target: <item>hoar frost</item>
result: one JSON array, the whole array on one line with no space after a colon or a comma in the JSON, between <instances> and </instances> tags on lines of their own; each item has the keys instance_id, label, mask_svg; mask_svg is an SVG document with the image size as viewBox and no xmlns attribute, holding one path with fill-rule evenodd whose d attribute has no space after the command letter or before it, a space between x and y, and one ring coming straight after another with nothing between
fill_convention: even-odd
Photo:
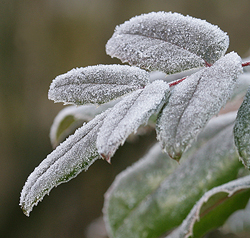
<instances>
[{"instance_id":1,"label":"hoar frost","mask_svg":"<svg viewBox=\"0 0 250 238\"><path fill-rule=\"evenodd\" d=\"M63 102L66 104L72 104L81 105L87 103L91 103L100 104L105 103L116 98L133 91L139 88L143 88L148 83L150 76L147 72L143 70L138 68L125 65L98 65L96 66L90 66L83 68L79 68L73 69L66 73L56 77L51 84L50 89L48 95L49 99L53 100L56 102Z\"/></svg>"},{"instance_id":2,"label":"hoar frost","mask_svg":"<svg viewBox=\"0 0 250 238\"><path fill-rule=\"evenodd\" d=\"M178 13L164 12L153 12L148 14L144 14L133 18L117 27L113 35L106 45L106 51L110 56L119 58L123 62L127 62L132 65L136 65L149 70L159 70L168 73L173 73L206 65L207 63L212 64L225 54L229 44L229 39L226 33L221 30L217 27L205 21L188 16L184 16Z\"/></svg>"},{"instance_id":3,"label":"hoar frost","mask_svg":"<svg viewBox=\"0 0 250 238\"><path fill-rule=\"evenodd\" d=\"M97 133L105 118L109 110L97 116L91 121L79 129L64 142L62 143L50 154L40 164L29 176L21 192L20 204L24 212L28 217L34 206L40 201L41 201L45 195L49 193L52 188L57 186L62 183L66 182L78 175L82 171L87 169L96 159L100 158L95 145Z\"/></svg>"},{"instance_id":4,"label":"hoar frost","mask_svg":"<svg viewBox=\"0 0 250 238\"><path fill-rule=\"evenodd\" d=\"M179 160L182 154L206 125L209 119L220 110L229 98L236 83L236 79L242 71L241 58L234 52L224 55L229 45L229 39L226 33L215 26L205 21L176 13L155 12L135 17L117 27L112 37L107 43L106 48L107 53L137 67L125 65L99 65L73 69L55 78L51 84L48 97L56 102L79 105L86 104L102 104L118 98L119 102L113 104L111 108L99 108L101 114L96 116L97 112L92 114L93 118L62 143L30 174L21 192L20 205L27 216L34 206L54 187L75 177L82 171L86 171L95 160L102 157L108 161L120 145L124 143L129 134L136 131L140 125L146 123L152 114L157 114L157 136L162 146L172 158ZM215 140L211 140L192 157L188 159L173 173L158 187L153 189L149 196L132 211L123 222L123 217L118 217L121 209L116 209L114 222L120 221L115 230L116 235L123 237L132 237L127 232L141 238L150 234L158 235L152 227L158 227L161 217L164 224L172 209L179 213L179 205L184 206L190 205L184 199L190 195L190 191L194 191L191 199L194 204L200 196L199 188L193 185L207 182L206 190L217 184L221 177L226 180L234 176L230 166L238 167L237 154L232 147L231 126ZM174 86L158 79L150 81L150 75L145 69L150 71L158 70L168 74L205 66L211 66L196 72L174 87L170 94L169 86ZM60 127L60 123L69 114L77 120L79 110L68 111L56 120L52 130L57 141L57 133ZM203 140L213 136L214 131L210 131L200 135ZM161 210L161 214L157 214L157 220L155 220L154 206L155 200L158 204L156 210ZM128 193L121 193L126 202ZM152 178L159 181L160 177L156 178L152 172ZM171 203L167 209L167 197ZM85 114L81 119L86 118L88 113L84 110ZM186 174L191 176L191 180L185 178ZM150 215L146 217L145 208ZM184 191L181 196L179 187ZM110 231L114 228L110 222ZM143 218L150 223L142 222ZM154 170L151 165L150 172ZM184 184L190 184L189 188ZM130 193L132 199L134 194Z\"/></svg>"},{"instance_id":5,"label":"hoar frost","mask_svg":"<svg viewBox=\"0 0 250 238\"><path fill-rule=\"evenodd\" d=\"M163 148L174 159L179 160L182 154L185 150L190 145L197 135L205 126L209 119L219 111L225 104L230 97L233 90L236 84L236 80L242 72L241 58L235 53L231 52L219 60L212 66L199 71L186 79L175 87L169 99L169 102L163 110L157 124L157 134Z\"/></svg>"},{"instance_id":6,"label":"hoar frost","mask_svg":"<svg viewBox=\"0 0 250 238\"><path fill-rule=\"evenodd\" d=\"M146 124L150 116L160 110L163 105L166 101L168 95L169 89L168 84L162 81L157 80L152 83L148 85L143 89L136 91L126 97L121 101L115 105L105 119L101 128L98 134L97 140L97 144L98 152L105 158L109 161L111 156L115 153L120 144L123 144L126 139L131 133L136 131L140 125L144 123Z\"/></svg>"}]
</instances>

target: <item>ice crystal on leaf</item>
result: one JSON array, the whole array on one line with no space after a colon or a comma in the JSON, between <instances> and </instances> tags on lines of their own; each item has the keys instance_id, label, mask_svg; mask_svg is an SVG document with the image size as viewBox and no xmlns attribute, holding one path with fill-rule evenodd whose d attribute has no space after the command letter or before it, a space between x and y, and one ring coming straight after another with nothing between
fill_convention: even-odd
<instances>
[{"instance_id":1,"label":"ice crystal on leaf","mask_svg":"<svg viewBox=\"0 0 250 238\"><path fill-rule=\"evenodd\" d=\"M48 97L56 102L63 102L66 104L73 104L80 105L84 104L89 103L101 104L107 102L139 88L143 88L147 84L149 80L149 74L145 71L136 67L134 67L123 65L99 65L95 66L90 66L83 68L79 68L73 69L66 73L56 77L51 84L49 92Z\"/></svg>"},{"instance_id":2,"label":"ice crystal on leaf","mask_svg":"<svg viewBox=\"0 0 250 238\"><path fill-rule=\"evenodd\" d=\"M101 113L109 108L114 106L117 102L119 100L114 100L112 101L98 106L91 104L78 106L72 105L73 106L68 106L60 111L54 120L50 130L50 140L53 147L54 148L57 146L76 130L76 129L80 127L85 123L89 122L91 120L97 115Z\"/></svg>"},{"instance_id":3,"label":"ice crystal on leaf","mask_svg":"<svg viewBox=\"0 0 250 238\"><path fill-rule=\"evenodd\" d=\"M180 83L174 88L167 104L159 118L157 125L158 138L164 148L172 158L179 160L182 154L185 150L195 138L200 131L204 128L209 119L219 111L229 98L236 84L236 80L242 71L241 58L236 53L232 52L218 60L213 66L199 71Z\"/></svg>"},{"instance_id":4,"label":"ice crystal on leaf","mask_svg":"<svg viewBox=\"0 0 250 238\"><path fill-rule=\"evenodd\" d=\"M106 45L106 51L110 56L119 58L123 62L128 62L129 64L138 66L150 70L159 70L168 73L173 73L206 65L207 63L212 64L225 54L229 44L229 39L226 33L221 30L216 26L209 23L204 20L197 19L189 16L184 16L178 13L164 12L150 13L137 16L117 27L113 35Z\"/></svg>"},{"instance_id":5,"label":"ice crystal on leaf","mask_svg":"<svg viewBox=\"0 0 250 238\"><path fill-rule=\"evenodd\" d=\"M106 50L108 54L132 65L99 65L73 69L55 78L51 84L48 95L49 99L66 104L80 105L85 104L104 104L97 108L96 105L85 105L78 107L69 107L57 115L51 130L51 140L56 149L43 160L28 178L21 193L20 205L27 216L36 204L56 186L73 178L86 169L98 158L104 158L109 162L114 153L130 134L137 131L140 126L147 123L149 119L156 124L157 138L160 142L145 158L118 177L106 196L104 211L106 226L111 237L157 237L176 228L185 218L193 207L199 212L195 204L204 194L208 197L210 189L235 179L242 165L238 160L238 154L234 145L232 130L236 112L215 118L208 123L211 118L218 113L232 95L245 93L246 87L242 84L238 90L234 90L239 75L243 72L242 67L250 64L249 62L242 64L241 58L234 51L225 55L230 39L220 28L205 21L176 13L155 12L135 17L117 27L113 35L106 45ZM235 143L245 165L249 166L249 133L250 135L249 106L250 90L247 95L238 113L234 130ZM224 194L225 201L234 201L247 195L237 191L240 187L236 181L236 190L229 184L218 188L227 193L227 188L231 189L233 200ZM198 136L198 140L185 154L181 166L161 152L160 146L173 158L177 161ZM196 223L196 215L189 220L175 232L192 232L193 227L186 224ZM249 180L240 180L244 184L243 188L250 194ZM221 195L216 192L210 195L220 201ZM239 208L221 209L232 212ZM180 73L165 77L166 74L181 72ZM73 133L66 140L62 142L68 135ZM205 216L201 219L207 221Z\"/></svg>"},{"instance_id":6,"label":"ice crystal on leaf","mask_svg":"<svg viewBox=\"0 0 250 238\"><path fill-rule=\"evenodd\" d=\"M31 173L26 182L21 193L20 204L27 217L35 205L42 200L45 195L49 193L52 188L57 186L62 183L66 182L78 175L82 171L87 169L96 159L100 158L95 145L97 133L98 130L102 124L105 117L108 112L108 110L97 116L91 121L79 129L64 142L59 145L56 149L43 160L37 168Z\"/></svg>"},{"instance_id":7,"label":"ice crystal on leaf","mask_svg":"<svg viewBox=\"0 0 250 238\"><path fill-rule=\"evenodd\" d=\"M159 111L165 102L169 91L169 87L168 84L162 81L155 81L148 85L143 89L136 91L126 97L121 101L114 106L110 113L106 117L100 130L97 139L97 144L98 152L105 158L109 161L110 158L114 153L121 143L122 145L126 139L131 133L136 131L141 124L146 123L151 115L156 112Z\"/></svg>"}]
</instances>

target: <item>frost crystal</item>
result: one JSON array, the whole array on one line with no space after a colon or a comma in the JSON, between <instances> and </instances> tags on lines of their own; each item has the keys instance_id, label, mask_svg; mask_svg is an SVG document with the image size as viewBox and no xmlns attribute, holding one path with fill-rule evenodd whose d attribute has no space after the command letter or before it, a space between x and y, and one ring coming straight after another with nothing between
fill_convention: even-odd
<instances>
[{"instance_id":1,"label":"frost crystal","mask_svg":"<svg viewBox=\"0 0 250 238\"><path fill-rule=\"evenodd\" d=\"M108 112L108 110L97 116L90 122L79 129L71 136L44 159L36 169L31 173L26 182L21 193L20 204L25 214L28 216L34 205L41 201L45 195L49 193L52 188L57 186L62 183L66 182L78 175L82 171L87 169L96 159L100 158L95 145L97 133L104 119Z\"/></svg>"},{"instance_id":2,"label":"frost crystal","mask_svg":"<svg viewBox=\"0 0 250 238\"><path fill-rule=\"evenodd\" d=\"M56 77L51 84L50 89L48 95L49 99L53 100L56 102L63 102L66 104L73 104L80 105L88 103L92 103L101 104L107 102L139 88L143 88L148 82L150 77L148 73L145 71L136 67L133 67L125 65L99 65L95 66L91 66L83 68L79 68L73 69L66 73Z\"/></svg>"},{"instance_id":3,"label":"frost crystal","mask_svg":"<svg viewBox=\"0 0 250 238\"><path fill-rule=\"evenodd\" d=\"M165 102L169 91L169 87L167 83L158 80L148 85L143 89L138 90L129 95L121 101L117 103L105 119L103 124L98 134L97 141L97 145L98 151L102 156L108 160L110 159L121 143L122 145L126 139L131 133L136 131L141 124L146 123L151 115L160 109Z\"/></svg>"},{"instance_id":4,"label":"frost crystal","mask_svg":"<svg viewBox=\"0 0 250 238\"><path fill-rule=\"evenodd\" d=\"M158 137L162 146L172 158L179 160L184 151L190 144L201 130L203 129L210 118L217 113L226 102L230 96L235 85L237 77L242 73L241 58L236 53L231 52L215 63L212 67L206 68L192 75L175 87L170 97L169 102L164 109L158 121L157 129Z\"/></svg>"},{"instance_id":5,"label":"frost crystal","mask_svg":"<svg viewBox=\"0 0 250 238\"><path fill-rule=\"evenodd\" d=\"M243 164L249 169L250 169L250 146L249 142L250 138L250 109L249 111L250 105L250 88L249 88L247 93L241 106L238 111L238 112L234 129L234 138L236 146Z\"/></svg>"},{"instance_id":6,"label":"frost crystal","mask_svg":"<svg viewBox=\"0 0 250 238\"><path fill-rule=\"evenodd\" d=\"M114 100L112 101L98 106L90 104L91 105L73 106L68 106L59 112L57 116L55 118L51 127L50 132L50 137L51 143L53 147L54 148L59 145L59 143L63 141L78 128L82 126L83 124L88 122L94 118L97 115L101 113L111 107L115 105L119 100Z\"/></svg>"},{"instance_id":7,"label":"frost crystal","mask_svg":"<svg viewBox=\"0 0 250 238\"><path fill-rule=\"evenodd\" d=\"M159 70L168 73L172 73L181 71L192 68L204 66L207 63L212 64L225 54L229 44L229 39L226 33L221 30L216 26L209 23L204 20L197 19L189 16L184 16L178 13L164 12L150 13L132 18L123 24L117 27L113 35L106 45L106 51L110 56L119 58L123 62L127 62L132 65L136 65L149 70Z\"/></svg>"}]
</instances>

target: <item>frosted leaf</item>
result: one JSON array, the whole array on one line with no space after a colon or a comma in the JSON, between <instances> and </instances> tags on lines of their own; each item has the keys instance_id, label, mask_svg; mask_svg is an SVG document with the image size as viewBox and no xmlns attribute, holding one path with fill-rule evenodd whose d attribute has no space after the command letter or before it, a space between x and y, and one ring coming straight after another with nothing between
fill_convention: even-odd
<instances>
[{"instance_id":1,"label":"frosted leaf","mask_svg":"<svg viewBox=\"0 0 250 238\"><path fill-rule=\"evenodd\" d=\"M179 160L182 154L185 150L192 142L203 128L211 117L219 112L229 98L236 84L236 80L240 73L242 73L241 59L236 53L231 52L219 60L212 66L199 71L177 85L174 89L169 99L169 103L165 106L161 114L157 123L157 134L163 148L174 159Z\"/></svg>"},{"instance_id":2,"label":"frosted leaf","mask_svg":"<svg viewBox=\"0 0 250 238\"><path fill-rule=\"evenodd\" d=\"M51 127L50 132L50 137L51 143L53 147L54 148L60 144L63 141L78 128L82 126L84 122L86 123L93 119L94 117L109 108L113 106L117 103L118 100L115 100L102 105L97 107L96 105L91 105L73 106L69 106L61 110L55 118Z\"/></svg>"},{"instance_id":3,"label":"frosted leaf","mask_svg":"<svg viewBox=\"0 0 250 238\"><path fill-rule=\"evenodd\" d=\"M149 80L149 74L145 71L136 67L133 67L125 65L99 65L95 66L90 66L83 68L79 68L73 69L66 73L58 76L51 83L48 95L49 99L53 100L56 102L63 102L66 104L74 104L79 105L88 103L101 104L107 102L139 88L143 88L147 84Z\"/></svg>"},{"instance_id":4,"label":"frosted leaf","mask_svg":"<svg viewBox=\"0 0 250 238\"><path fill-rule=\"evenodd\" d=\"M110 237L123 238L131 237L136 238L149 237L156 238L180 225L195 204L202 196L206 191L237 178L238 170L243 167L238 160L238 156L234 146L232 129L234 125L230 125L208 141L201 147L188 157L182 164L174 168L174 163L170 163L168 157L165 158L151 152L141 161L122 172L115 180L105 197L105 202L104 211L106 226L110 234Z\"/></svg>"},{"instance_id":5,"label":"frosted leaf","mask_svg":"<svg viewBox=\"0 0 250 238\"><path fill-rule=\"evenodd\" d=\"M35 204L42 200L45 195L49 193L52 188L57 186L62 183L66 182L75 177L82 171L86 171L93 162L100 157L95 146L97 133L104 119L108 112L108 110L99 115L79 129L64 142L59 146L41 162L39 166L31 173L26 182L21 193L20 204L24 212L28 217Z\"/></svg>"},{"instance_id":6,"label":"frosted leaf","mask_svg":"<svg viewBox=\"0 0 250 238\"><path fill-rule=\"evenodd\" d=\"M138 90L129 95L121 101L115 105L105 119L103 124L98 134L97 140L97 144L98 152L105 158L109 161L121 143L122 145L126 139L131 133L136 131L140 125L146 123L151 115L157 111L162 107L166 100L169 91L169 87L167 83L158 80L148 85L143 89Z\"/></svg>"},{"instance_id":7,"label":"frosted leaf","mask_svg":"<svg viewBox=\"0 0 250 238\"><path fill-rule=\"evenodd\" d=\"M166 12L152 12L152 13L140 15L132 18L119 26L117 26L113 35L106 45L106 51L110 56L119 58L123 62L127 62L132 65L135 65L148 70L159 70L168 73L172 73L203 66L207 63L212 64L225 54L229 44L229 39L226 33L222 31L219 27L202 20L176 13Z\"/></svg>"},{"instance_id":8,"label":"frosted leaf","mask_svg":"<svg viewBox=\"0 0 250 238\"><path fill-rule=\"evenodd\" d=\"M243 102L238 111L238 112L234 129L234 134L235 144L238 150L242 163L249 169L250 169L250 143L249 145L250 137L250 88L249 88Z\"/></svg>"},{"instance_id":9,"label":"frosted leaf","mask_svg":"<svg viewBox=\"0 0 250 238\"><path fill-rule=\"evenodd\" d=\"M200 222L203 225L202 230L206 229L204 225L203 217L210 213L214 212L218 206L220 210L218 215L223 219L229 216L228 209L232 209L231 213L238 209L242 209L242 207L237 207L237 204L232 203L232 202L228 205L225 203L229 200L233 201L234 198L238 196L240 191L241 197L237 199L238 204L243 203L244 204L240 206L244 206L248 200L249 196L250 184L250 176L246 176L214 188L204 194L192 209L186 218L182 223L176 230L165 238L188 238L193 236L198 237L202 234L194 234L193 230L194 230L195 225L199 225ZM221 225L226 220L218 221L215 216L214 222L209 221L211 223L207 225L211 228L215 229L218 223ZM195 231L200 232L197 227ZM242 194L244 191L249 193ZM226 208L225 204L228 206ZM224 204L224 209L222 207ZM235 209L233 207L235 204Z\"/></svg>"}]
</instances>

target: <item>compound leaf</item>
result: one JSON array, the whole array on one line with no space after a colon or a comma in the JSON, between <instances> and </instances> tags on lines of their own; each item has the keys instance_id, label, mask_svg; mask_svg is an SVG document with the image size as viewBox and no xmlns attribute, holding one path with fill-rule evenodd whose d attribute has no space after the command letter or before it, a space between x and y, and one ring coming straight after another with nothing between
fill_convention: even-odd
<instances>
[{"instance_id":1,"label":"compound leaf","mask_svg":"<svg viewBox=\"0 0 250 238\"><path fill-rule=\"evenodd\" d=\"M97 141L97 145L98 151L105 159L109 161L112 156L118 148L120 144L123 144L126 139L131 133L136 131L140 125L146 123L151 115L160 110L163 105L166 101L169 92L169 88L168 84L163 81L158 80L147 85L144 89L140 89L134 92L126 97L115 105L105 119L103 124L98 134Z\"/></svg>"},{"instance_id":2,"label":"compound leaf","mask_svg":"<svg viewBox=\"0 0 250 238\"><path fill-rule=\"evenodd\" d=\"M41 162L39 166L31 173L26 182L21 193L20 201L20 205L27 217L32 210L34 205L37 205L38 202L42 200L44 196L50 192L52 188L57 186L62 183L66 182L75 177L82 171L86 171L93 162L100 157L95 146L96 142L97 133L108 111L106 111L99 115L79 129L64 142L59 146Z\"/></svg>"},{"instance_id":3,"label":"compound leaf","mask_svg":"<svg viewBox=\"0 0 250 238\"><path fill-rule=\"evenodd\" d=\"M71 104L80 105L88 103L101 104L107 102L139 88L143 88L148 83L150 76L147 72L141 69L125 65L98 65L94 66L90 66L83 68L79 68L73 69L66 73L58 76L51 83L48 95L49 99L53 100L56 102L63 102L66 104Z\"/></svg>"},{"instance_id":4,"label":"compound leaf","mask_svg":"<svg viewBox=\"0 0 250 238\"><path fill-rule=\"evenodd\" d=\"M249 169L250 169L250 143L249 145L250 137L250 88L249 88L243 102L238 111L234 129L234 136L235 144L238 150L242 163Z\"/></svg>"},{"instance_id":5,"label":"compound leaf","mask_svg":"<svg viewBox=\"0 0 250 238\"><path fill-rule=\"evenodd\" d=\"M117 27L111 39L107 42L106 51L110 56L119 58L123 62L127 62L131 65L134 65L151 71L158 70L168 73L173 73L206 65L207 63L212 64L216 62L219 58L225 54L229 44L229 39L226 33L221 30L216 26L209 23L204 20L197 19L189 16L184 16L178 13L164 12L150 13L134 17Z\"/></svg>"},{"instance_id":6,"label":"compound leaf","mask_svg":"<svg viewBox=\"0 0 250 238\"><path fill-rule=\"evenodd\" d=\"M236 80L240 73L242 73L241 58L236 53L232 52L218 60L213 66L199 71L177 85L172 92L168 104L164 107L157 123L157 130L158 138L164 150L174 159L179 160L182 154L197 136L199 132L203 129L210 118L217 113L226 102L230 96L236 84Z\"/></svg>"}]
</instances>

